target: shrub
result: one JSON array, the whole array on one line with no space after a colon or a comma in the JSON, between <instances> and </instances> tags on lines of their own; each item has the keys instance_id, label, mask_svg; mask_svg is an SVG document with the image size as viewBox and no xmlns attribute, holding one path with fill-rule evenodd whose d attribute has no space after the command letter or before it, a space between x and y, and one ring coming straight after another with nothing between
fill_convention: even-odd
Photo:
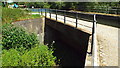
<instances>
[{"instance_id":1,"label":"shrub","mask_svg":"<svg viewBox=\"0 0 120 68\"><path fill-rule=\"evenodd\" d=\"M52 55L53 51L48 49L48 47L44 45L40 45L42 46L38 46L34 48L33 48L29 51L23 54L25 55L22 55L22 64L20 65L25 66L32 66L30 65L35 66L54 66L55 64L54 60L55 62L55 57ZM29 59L27 58L30 57Z\"/></svg>"},{"instance_id":2,"label":"shrub","mask_svg":"<svg viewBox=\"0 0 120 68\"><path fill-rule=\"evenodd\" d=\"M20 52L15 49L5 50L5 48L2 52L2 66L15 66L19 65L20 59Z\"/></svg>"},{"instance_id":3,"label":"shrub","mask_svg":"<svg viewBox=\"0 0 120 68\"><path fill-rule=\"evenodd\" d=\"M55 57L51 54L53 53L51 49L50 51L47 46L43 45L39 45L41 46L37 46L33 48L30 50L24 50L24 53L22 53L18 51L15 49L3 50L2 58L3 56L2 60L3 58L2 65L5 66L54 66L55 64Z\"/></svg>"},{"instance_id":4,"label":"shrub","mask_svg":"<svg viewBox=\"0 0 120 68\"><path fill-rule=\"evenodd\" d=\"M30 34L28 33L23 29L19 27L17 27L11 24L4 24L2 28L2 41L3 49L17 48L22 49L20 48L25 49L30 49L30 48L35 46L39 44L39 42L36 35L33 33Z\"/></svg>"}]
</instances>

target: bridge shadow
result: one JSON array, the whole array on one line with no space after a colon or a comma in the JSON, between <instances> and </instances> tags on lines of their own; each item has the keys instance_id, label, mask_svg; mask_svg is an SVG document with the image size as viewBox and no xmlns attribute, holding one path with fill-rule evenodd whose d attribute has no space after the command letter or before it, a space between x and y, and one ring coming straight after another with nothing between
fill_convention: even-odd
<instances>
[{"instance_id":1,"label":"bridge shadow","mask_svg":"<svg viewBox=\"0 0 120 68\"><path fill-rule=\"evenodd\" d=\"M83 68L84 67L83 63L85 62L81 61L81 59L85 59L86 58L81 58L80 53L75 50L75 49L71 47L67 44L61 41L57 41L59 40L55 41L54 45L53 43L53 48L55 49L53 55L57 57L58 58L56 59L61 61L56 61L56 62L60 67L73 66L79 67Z\"/></svg>"},{"instance_id":2,"label":"bridge shadow","mask_svg":"<svg viewBox=\"0 0 120 68\"><path fill-rule=\"evenodd\" d=\"M90 35L90 34L85 33L72 27L62 24L58 23L55 24L57 25L52 26L50 24L55 21L46 20L45 25L45 31L44 42L46 45L47 43L50 48L52 43L52 47L54 48L54 53L52 54L58 58L56 59L61 61L56 61L56 65L57 63L60 67L64 67L68 66L67 67L71 66L76 67L84 68L86 56L88 46L88 42ZM60 30L64 32L62 32L58 31ZM56 28L53 27L57 27L58 28L56 29ZM57 29L60 29L58 30Z\"/></svg>"}]
</instances>

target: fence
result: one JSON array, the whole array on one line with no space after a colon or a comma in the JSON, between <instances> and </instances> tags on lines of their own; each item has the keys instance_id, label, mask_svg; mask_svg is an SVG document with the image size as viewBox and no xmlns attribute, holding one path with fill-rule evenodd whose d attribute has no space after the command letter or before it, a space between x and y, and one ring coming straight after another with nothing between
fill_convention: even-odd
<instances>
[{"instance_id":1,"label":"fence","mask_svg":"<svg viewBox=\"0 0 120 68\"><path fill-rule=\"evenodd\" d=\"M66 21L73 22L69 20L66 20L66 17L75 18L76 20L77 21L73 23L76 23L76 28L77 26L77 24L81 24L79 23L78 22L78 19L86 21L93 22L93 18L94 14L87 14L79 12L75 12L63 10L49 9L42 9L38 8L36 9L28 9L31 10L34 12L39 12L42 16L44 12L45 17L48 12L49 14L50 19L52 14L56 14L56 21L58 17L57 16L57 15L61 15L64 16L64 23L66 23ZM88 26L87 26L85 27L92 28ZM84 26L85 26L85 25L84 24Z\"/></svg>"}]
</instances>

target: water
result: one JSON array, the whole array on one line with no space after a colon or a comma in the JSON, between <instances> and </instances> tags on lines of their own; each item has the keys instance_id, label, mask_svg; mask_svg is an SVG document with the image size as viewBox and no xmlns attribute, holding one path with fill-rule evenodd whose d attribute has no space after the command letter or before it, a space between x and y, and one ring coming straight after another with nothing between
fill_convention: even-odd
<instances>
[{"instance_id":1,"label":"water","mask_svg":"<svg viewBox=\"0 0 120 68\"><path fill-rule=\"evenodd\" d=\"M46 12L44 11L49 12L49 10L48 9L44 10L46 9L29 9L30 11L35 12Z\"/></svg>"}]
</instances>

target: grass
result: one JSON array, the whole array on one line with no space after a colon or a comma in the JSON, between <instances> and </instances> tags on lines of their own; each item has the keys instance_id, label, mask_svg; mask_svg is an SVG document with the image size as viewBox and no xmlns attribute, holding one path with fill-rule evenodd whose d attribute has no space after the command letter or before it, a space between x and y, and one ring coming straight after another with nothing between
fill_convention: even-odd
<instances>
[{"instance_id":1,"label":"grass","mask_svg":"<svg viewBox=\"0 0 120 68\"><path fill-rule=\"evenodd\" d=\"M38 15L33 15L27 14L31 12L29 11L18 9L14 8L16 9L6 8L2 8L2 23L11 23L18 20L22 20L29 19L40 18L42 16Z\"/></svg>"},{"instance_id":2,"label":"grass","mask_svg":"<svg viewBox=\"0 0 120 68\"><path fill-rule=\"evenodd\" d=\"M43 17L38 14L34 14L36 15L27 15L19 18L15 21L21 20L32 19Z\"/></svg>"}]
</instances>

